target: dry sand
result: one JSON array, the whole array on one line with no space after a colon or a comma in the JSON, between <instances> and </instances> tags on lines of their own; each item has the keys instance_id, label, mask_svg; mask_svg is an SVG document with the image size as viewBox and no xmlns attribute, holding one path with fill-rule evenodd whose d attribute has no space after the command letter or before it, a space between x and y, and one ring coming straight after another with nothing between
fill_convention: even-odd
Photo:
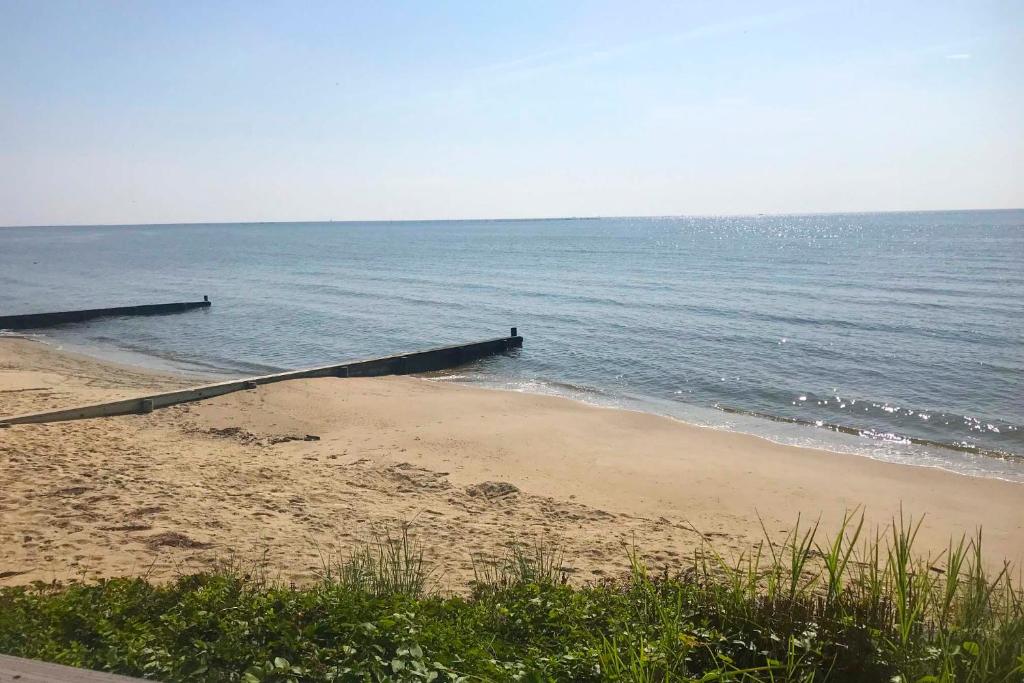
<instances>
[{"instance_id":1,"label":"dry sand","mask_svg":"<svg viewBox=\"0 0 1024 683\"><path fill-rule=\"evenodd\" d=\"M863 506L870 525L885 524L897 514L927 515L919 538L921 550L943 550L949 537L982 527L991 560L1024 558L1024 485L872 461L862 457L777 445L759 438L695 427L652 415L598 408L558 398L472 388L409 377L321 379L288 382L140 415L0 429L0 585L141 573L161 579L223 561L265 560L273 576L299 582L311 579L322 566L321 556L343 554L382 527L411 522L444 586L459 588L472 576L473 554L499 555L511 541L545 541L565 549L565 565L579 581L615 575L627 568L626 546L635 543L654 568L679 566L705 541L726 554L736 554L762 539L762 524L779 539L801 515L832 530L848 508ZM133 395L196 383L69 354L30 340L0 338L0 416Z\"/></svg>"}]
</instances>

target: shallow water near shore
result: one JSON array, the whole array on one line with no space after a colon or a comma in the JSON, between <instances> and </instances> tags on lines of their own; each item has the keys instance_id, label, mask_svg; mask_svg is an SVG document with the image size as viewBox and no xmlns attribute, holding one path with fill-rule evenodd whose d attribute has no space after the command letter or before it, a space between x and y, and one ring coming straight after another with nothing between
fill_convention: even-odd
<instances>
[{"instance_id":1,"label":"shallow water near shore","mask_svg":"<svg viewBox=\"0 0 1024 683\"><path fill-rule=\"evenodd\" d=\"M693 423L754 433L785 443L854 452L885 460L937 466L961 473L1024 480L1024 213L1012 211L742 217L375 223L322 223L30 228L0 228L0 315L195 299L211 295L212 309L171 316L109 319L40 331L45 340L163 369L234 375L259 373L504 335L515 324L527 340L523 350L448 373L442 380L565 396L597 404L660 413ZM853 428L853 435L727 411L725 407L791 420Z\"/></svg>"}]
</instances>

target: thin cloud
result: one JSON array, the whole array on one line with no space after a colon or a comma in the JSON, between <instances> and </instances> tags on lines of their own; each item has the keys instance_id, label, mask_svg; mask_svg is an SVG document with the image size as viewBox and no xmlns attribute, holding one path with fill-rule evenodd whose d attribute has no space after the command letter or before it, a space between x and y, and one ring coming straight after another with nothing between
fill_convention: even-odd
<instances>
[{"instance_id":1,"label":"thin cloud","mask_svg":"<svg viewBox=\"0 0 1024 683\"><path fill-rule=\"evenodd\" d=\"M956 60L958 61L971 59L971 54L967 53L956 53L952 54L946 55L946 60Z\"/></svg>"},{"instance_id":2,"label":"thin cloud","mask_svg":"<svg viewBox=\"0 0 1024 683\"><path fill-rule=\"evenodd\" d=\"M546 64L558 58L563 58L572 54L570 50L566 48L558 48L540 52L536 54L506 61L493 63L475 67L470 71L480 73L501 72L505 72L534 67L540 64Z\"/></svg>"},{"instance_id":3,"label":"thin cloud","mask_svg":"<svg viewBox=\"0 0 1024 683\"><path fill-rule=\"evenodd\" d=\"M698 26L682 32L649 37L616 45L583 47L575 52L562 48L475 68L471 72L512 80L533 77L543 72L560 71L589 66L614 59L636 51L657 45L674 44L696 39L717 37L784 24L813 11L807 7L797 7L765 14L759 14L728 21L712 23Z\"/></svg>"}]
</instances>

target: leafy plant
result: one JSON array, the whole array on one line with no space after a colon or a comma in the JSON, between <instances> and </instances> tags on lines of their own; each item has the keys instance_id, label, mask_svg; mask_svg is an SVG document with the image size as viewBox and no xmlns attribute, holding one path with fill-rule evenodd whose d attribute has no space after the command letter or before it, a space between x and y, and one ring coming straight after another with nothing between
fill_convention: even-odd
<instances>
[{"instance_id":1,"label":"leafy plant","mask_svg":"<svg viewBox=\"0 0 1024 683\"><path fill-rule=\"evenodd\" d=\"M320 580L304 587L277 585L258 567L231 566L157 585L140 578L112 579L89 584L37 585L0 589L0 652L166 681L562 681L899 681L904 683L1014 681L1024 679L1024 596L1008 565L990 576L983 554L981 533L952 542L940 558L918 557L913 550L920 521L900 517L885 531L865 535L863 516L851 512L836 533L819 541L819 526L797 524L781 544L767 539L732 562L705 545L676 573L650 574L637 547L629 550L632 570L622 578L579 587L567 583L560 552L543 543L513 544L502 558L475 558L476 581L464 595L440 595L421 547L407 526L380 535L342 560L325 559Z\"/></svg>"}]
</instances>

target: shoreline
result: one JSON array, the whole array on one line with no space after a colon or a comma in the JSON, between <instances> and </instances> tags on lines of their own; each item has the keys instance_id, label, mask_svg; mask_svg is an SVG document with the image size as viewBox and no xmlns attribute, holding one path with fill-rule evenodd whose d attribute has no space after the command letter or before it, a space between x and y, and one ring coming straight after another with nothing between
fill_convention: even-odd
<instances>
[{"instance_id":1,"label":"shoreline","mask_svg":"<svg viewBox=\"0 0 1024 683\"><path fill-rule=\"evenodd\" d=\"M985 468L966 469L966 463L944 462L950 459L978 458L990 465L1000 462L1024 466L1024 457L1011 453L971 448L913 437L896 440L870 438L856 428L830 424L817 425L805 420L728 407L687 404L677 414L656 407L669 402L651 397L629 397L617 402L615 397L602 390L589 387L581 388L579 392L607 397L607 401L592 400L559 391L540 391L516 388L509 383L504 386L499 382L466 380L440 375L426 378L443 383L489 390L559 398L602 409L624 411L665 418L686 426L754 437L776 445L862 458L881 463L938 470L960 476L1024 484L1024 470L1003 472ZM720 423L712 418L727 415L733 419ZM766 427L771 423L783 430L775 433ZM868 453L871 448L885 450L882 454ZM541 381L544 385L559 386L559 382Z\"/></svg>"},{"instance_id":2,"label":"shoreline","mask_svg":"<svg viewBox=\"0 0 1024 683\"><path fill-rule=\"evenodd\" d=\"M451 383L485 391L519 393L530 396L544 396L577 403L600 410L619 411L633 413L666 419L689 428L703 429L724 434L747 436L777 446L811 451L826 456L855 457L889 465L937 470L946 474L974 479L993 480L1024 485L1024 481L987 474L960 471L937 464L902 462L868 455L852 450L831 449L822 446L793 443L774 439L761 433L723 426L697 423L669 414L631 407L593 402L553 393L523 391L479 384L453 382ZM1011 453L1005 458L984 451L978 452L937 444L912 444L944 449L959 453L1004 459L1019 458ZM798 427L820 428L799 421L756 414L749 411L736 411L736 413L763 420L771 420ZM427 381L446 382L444 377L417 377ZM728 413L733 410L724 410Z\"/></svg>"},{"instance_id":3,"label":"shoreline","mask_svg":"<svg viewBox=\"0 0 1024 683\"><path fill-rule=\"evenodd\" d=\"M623 547L634 541L651 559L651 566L677 566L705 541L728 555L743 552L762 539L762 523L776 538L789 531L799 515L832 532L848 509L865 509L867 527L883 527L902 510L915 518L925 513L920 551L941 552L950 538L982 526L992 560L1007 559L1019 566L1024 553L1023 487L1017 483L772 442L761 437L688 424L671 417L589 405L564 398L482 388L412 377L297 380L140 415L40 425L16 425L0 432L0 517L2 521L0 583L105 576L144 571L165 578L184 566L204 567L226 557L246 561L266 553L271 566L289 580L306 581L315 575L317 551L340 555L381 528L410 520L428 544L430 557L456 581L472 573L472 552L500 554L511 538L548 538L577 558L576 579L595 579L626 569ZM28 412L16 409L79 400L100 400L191 384L193 379L150 373L62 351L35 340L0 338L0 413Z\"/></svg>"},{"instance_id":4,"label":"shoreline","mask_svg":"<svg viewBox=\"0 0 1024 683\"><path fill-rule=\"evenodd\" d=\"M521 389L511 382L475 379L461 373L451 376L443 371L421 375L433 381L477 388L539 396L550 396L611 410L622 410L666 418L685 425L756 437L777 445L866 458L878 462L934 469L962 476L1024 484L1024 456L907 436L900 439L874 438L863 434L863 429L828 423L819 425L804 420L738 408L679 403L651 396L617 396L597 387L571 385L579 395L559 389L565 383L554 380L529 380L551 390ZM146 373L187 378L194 384L243 378L253 374L265 374L295 369L268 366L248 371L175 361L145 352L108 346L83 345L44 335L21 335L14 333L0 338L22 338L41 343L58 352L66 352ZM589 395L598 396L605 400L589 400ZM981 466L969 462L975 458L980 459ZM998 463L1007 463L1005 468L999 468Z\"/></svg>"},{"instance_id":5,"label":"shoreline","mask_svg":"<svg viewBox=\"0 0 1024 683\"><path fill-rule=\"evenodd\" d=\"M20 339L40 344L58 353L62 353L158 376L175 377L189 380L194 383L205 381L218 381L244 375L244 373L216 366L205 367L200 364L191 364L170 359L151 353L109 345L92 345L73 342L41 332L31 333L5 331L0 333L0 341L7 339Z\"/></svg>"},{"instance_id":6,"label":"shoreline","mask_svg":"<svg viewBox=\"0 0 1024 683\"><path fill-rule=\"evenodd\" d=\"M516 393L532 396L542 396L569 401L602 410L622 411L667 419L687 427L752 437L782 447L803 449L825 454L866 458L878 462L895 465L933 469L950 474L971 478L990 479L1012 483L1024 484L1022 480L985 473L959 471L936 463L894 461L890 459L868 455L858 451L789 442L760 433L756 429L749 431L724 425L703 424L670 414L647 409L643 405L633 406L587 400L556 392L529 391L524 389L504 388L487 383L461 380L465 375L449 377L444 370L411 376L428 381L490 391ZM203 374L198 370L184 370L170 365L162 367L157 363L148 366L142 361L159 359L140 352L88 347L60 342L40 336L10 333L0 335L0 339L18 339L43 345L55 353L101 363L133 372L185 382L181 388L194 386L196 382L212 382L243 378L244 374L221 369L216 373ZM762 422L769 420L796 427L822 429L798 420L755 413L738 409L725 409L725 413L754 418ZM942 444L914 444L929 446L984 457L996 457L984 451L972 451ZM835 435L864 437L847 432L825 429ZM588 388L588 392L604 396L604 391Z\"/></svg>"}]
</instances>

